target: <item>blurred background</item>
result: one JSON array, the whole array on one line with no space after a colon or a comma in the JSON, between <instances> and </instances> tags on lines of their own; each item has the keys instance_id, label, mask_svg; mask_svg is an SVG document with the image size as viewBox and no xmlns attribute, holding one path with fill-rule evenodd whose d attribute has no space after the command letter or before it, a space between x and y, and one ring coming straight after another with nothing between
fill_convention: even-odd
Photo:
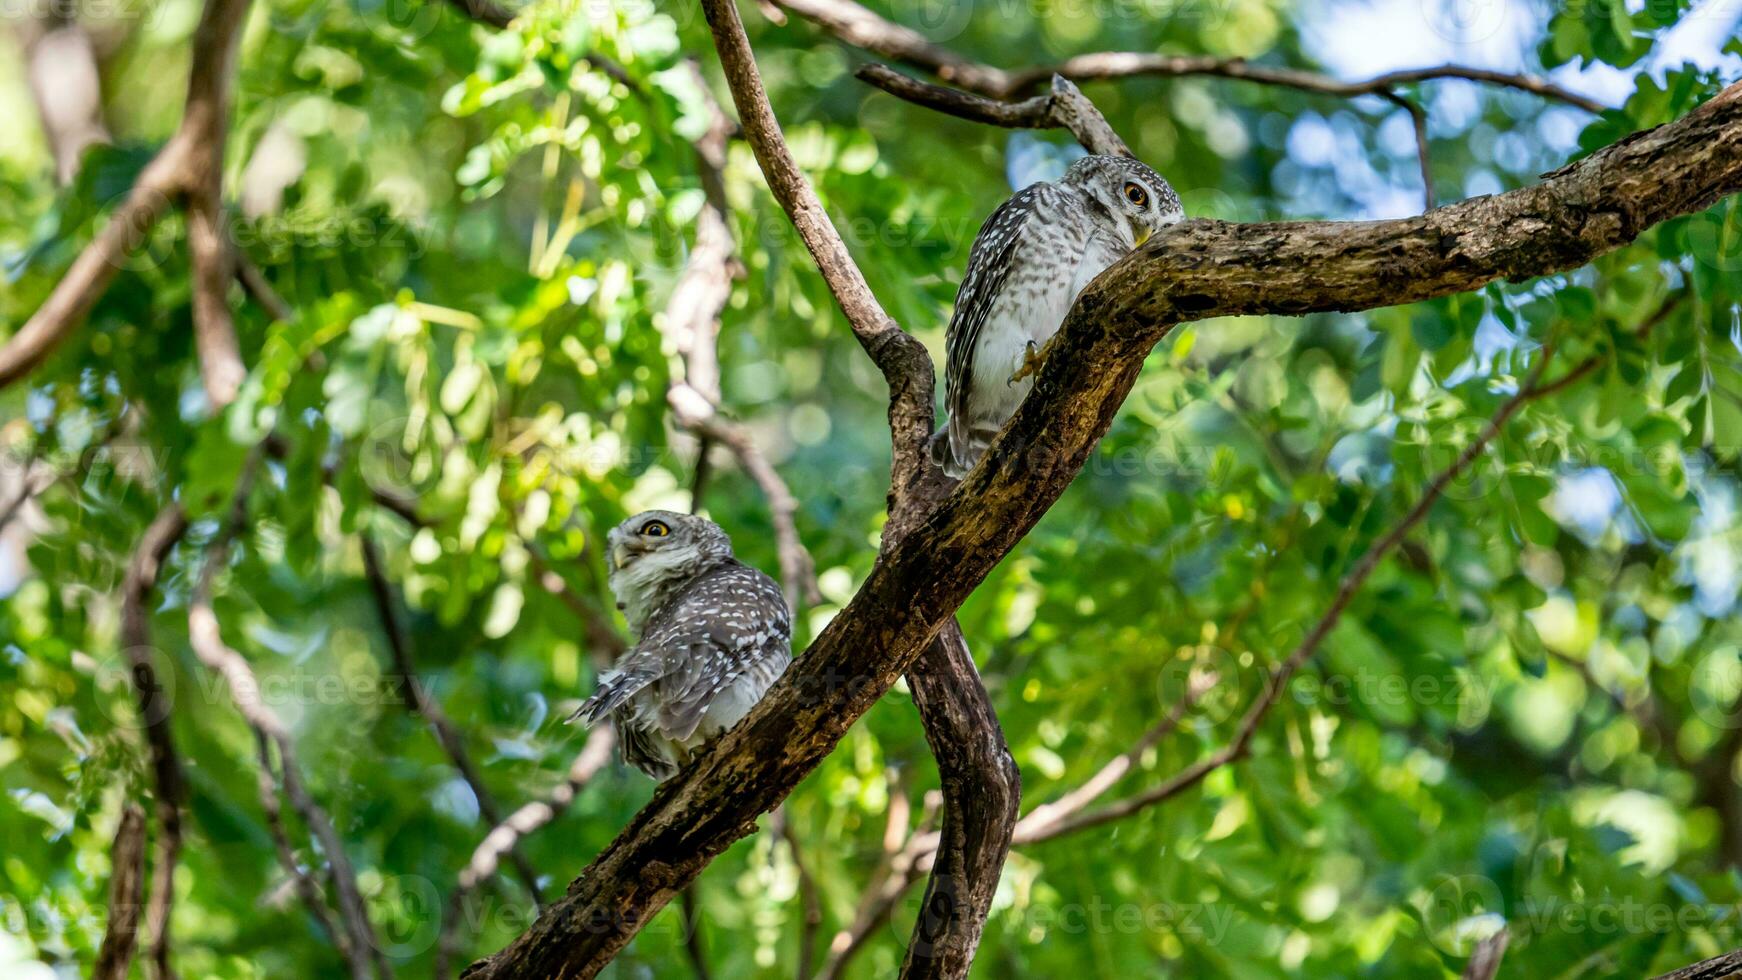
<instances>
[{"instance_id":1,"label":"blurred background","mask_svg":"<svg viewBox=\"0 0 1742 980\"><path fill-rule=\"evenodd\" d=\"M401 976L430 976L456 876L488 829L477 795L406 702L362 563L362 534L379 543L418 675L455 723L493 796L508 810L558 791L585 735L559 722L589 691L617 620L594 542L630 512L701 505L759 568L779 570L767 496L717 444L697 501L698 441L668 417L666 392L685 372L664 312L708 199L694 146L724 90L700 10L688 2L534 2L502 29L440 2L265 0L244 21L224 169L229 235L289 309L237 285L229 296L249 377L226 409L208 403L192 348L185 220L173 213L129 254L85 326L0 404L0 973L17 978L86 975L107 920L111 844L125 802L154 792L119 630L121 580L148 523L172 499L192 518L147 608L190 792L171 932L182 976L330 976L343 965L276 858L257 789L254 739L188 641L189 600L254 446L275 434L214 597L225 640L248 659L295 742L310 793L331 813L388 956ZM1509 929L1504 976L1637 976L1711 957L1742 942L1742 650L1737 453L1742 443L1742 209L1731 199L1566 275L1360 315L1216 320L1179 328L1156 350L1108 436L1066 496L964 606L960 618L1023 774L1024 809L1061 797L1132 747L1132 769L1104 802L1138 795L1221 746L1368 544L1391 529L1553 346L1548 379L1595 358L1590 377L1527 405L1370 582L1258 731L1250 758L1129 817L1013 851L977 959L976 976L1457 976L1478 939ZM1196 74L1082 83L1134 151L1178 187L1190 216L1237 220L1398 218L1422 212L1425 188L1410 104L1425 113L1427 166L1438 203L1514 188L1631 132L1678 118L1742 75L1736 0L1344 0L866 0L869 9L969 58L1013 69L1104 50L1211 56L1349 81L1447 63L1548 77L1573 99L1455 78L1399 84L1388 99ZM737 844L620 956L612 976L723 977L894 974L918 909L917 885L872 908L938 781L911 698L898 686L785 804L784 823ZM852 77L870 56L775 0L740 7L787 137L887 310L942 358L943 329L978 224L1017 186L1056 175L1077 151L1063 133L995 130L895 100ZM14 1L0 33L0 335L22 326L180 120L198 0ZM730 141L722 182L741 272L721 320L721 401L789 485L821 598L797 616L800 648L851 596L874 560L888 481L885 394L740 140ZM552 896L631 818L654 784L613 764L521 848ZM475 890L453 935L460 964L524 929L533 903L521 880L500 874ZM1152 745L1138 742L1209 674L1218 682ZM327 858L291 818L297 861L318 874Z\"/></svg>"}]
</instances>

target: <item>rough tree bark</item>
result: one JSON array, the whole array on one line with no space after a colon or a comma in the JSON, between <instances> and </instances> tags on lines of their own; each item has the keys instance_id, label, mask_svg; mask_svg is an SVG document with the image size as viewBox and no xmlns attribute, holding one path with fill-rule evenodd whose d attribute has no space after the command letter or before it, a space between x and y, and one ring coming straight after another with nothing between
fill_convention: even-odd
<instances>
[{"instance_id":1,"label":"rough tree bark","mask_svg":"<svg viewBox=\"0 0 1742 980\"><path fill-rule=\"evenodd\" d=\"M1151 347L1179 323L1219 316L1349 311L1407 303L1480 287L1498 279L1524 279L1570 269L1629 242L1656 222L1696 211L1742 188L1742 90L1739 83L1676 123L1633 135L1524 189L1454 204L1415 218L1391 221L1248 224L1193 220L1161 234L1095 281L1069 315L1032 393L980 464L919 526L891 547L854 598L750 716L659 792L614 842L572 883L568 894L508 948L468 970L473 977L594 976L681 887L730 843L752 831L757 816L776 805L920 654L957 607L1063 492L1111 421ZM885 367L893 388L915 382ZM899 340L876 337L884 353Z\"/></svg>"}]
</instances>

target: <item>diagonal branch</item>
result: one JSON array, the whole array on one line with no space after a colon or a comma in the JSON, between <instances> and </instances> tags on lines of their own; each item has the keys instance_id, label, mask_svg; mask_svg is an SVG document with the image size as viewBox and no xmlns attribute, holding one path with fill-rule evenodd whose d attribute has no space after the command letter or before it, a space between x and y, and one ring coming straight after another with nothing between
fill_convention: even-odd
<instances>
[{"instance_id":1,"label":"diagonal branch","mask_svg":"<svg viewBox=\"0 0 1742 980\"><path fill-rule=\"evenodd\" d=\"M193 55L185 114L177 137L189 147L182 176L188 219L188 246L191 269L194 338L206 394L214 412L233 401L247 373L241 359L228 300L228 288L235 274L222 199L223 159L229 127L230 91L242 20L248 8L247 0L213 0L207 7L193 35Z\"/></svg>"},{"instance_id":2,"label":"diagonal branch","mask_svg":"<svg viewBox=\"0 0 1742 980\"><path fill-rule=\"evenodd\" d=\"M439 703L418 678L413 662L410 642L395 606L391 587L386 577L378 550L372 538L365 533L360 542L366 578L389 648L394 674L400 684L407 709L426 721L436 739L472 792L484 819L491 827L502 823L502 811L494 796L488 789L457 727ZM510 850L509 856L517 874L537 905L544 904L537 873L525 856L517 850Z\"/></svg>"},{"instance_id":3,"label":"diagonal branch","mask_svg":"<svg viewBox=\"0 0 1742 980\"><path fill-rule=\"evenodd\" d=\"M1536 186L1442 207L1424 216L1386 221L1235 224L1197 220L1164 231L1096 279L1077 300L1030 395L976 468L950 496L886 549L858 593L747 717L666 784L554 905L508 948L470 970L477 977L593 975L725 846L751 832L757 816L775 806L915 660L963 600L1057 500L1110 424L1150 349L1178 323L1218 316L1346 311L1406 303L1475 289L1500 278L1523 279L1571 269L1630 242L1657 222L1702 209L1742 187L1742 85L1738 83L1677 122L1634 135L1555 173Z\"/></svg>"},{"instance_id":4,"label":"diagonal branch","mask_svg":"<svg viewBox=\"0 0 1742 980\"><path fill-rule=\"evenodd\" d=\"M815 579L814 563L795 526L798 501L744 427L721 417L718 408L722 400L717 346L722 314L730 298L733 280L743 275L742 263L737 259L722 176L732 124L711 94L697 64L691 60L688 65L709 109L709 129L695 142L697 165L704 193L704 204L697 217L694 245L665 308L661 327L684 360L684 379L671 385L666 398L678 423L698 436L697 477L692 506L699 508L705 487L706 459L710 444L719 443L731 451L768 501L787 604L796 610L822 601Z\"/></svg>"},{"instance_id":5,"label":"diagonal branch","mask_svg":"<svg viewBox=\"0 0 1742 980\"><path fill-rule=\"evenodd\" d=\"M506 819L497 823L475 850L466 867L462 869L455 888L449 899L436 956L435 977L445 978L451 975L450 963L460 944L459 930L467 896L496 872L503 854L512 853L518 842L557 818L592 778L609 763L615 739L615 729L606 724L595 728L571 764L563 783L544 799L523 805Z\"/></svg>"},{"instance_id":6,"label":"diagonal branch","mask_svg":"<svg viewBox=\"0 0 1742 980\"><path fill-rule=\"evenodd\" d=\"M20 379L48 357L86 318L124 263L125 255L143 242L157 222L169 212L172 199L187 196L190 201L190 250L196 263L196 332L209 394L225 394L241 363L234 356L234 338L222 336L229 317L226 308L218 320L209 305L214 289L222 296L222 282L215 286L211 276L225 267L222 255L221 217L207 213L212 181L221 167L212 166L227 128L228 80L247 0L208 0L195 31L186 111L180 127L146 167L95 238L78 255L41 307L0 348L0 389Z\"/></svg>"},{"instance_id":7,"label":"diagonal branch","mask_svg":"<svg viewBox=\"0 0 1742 980\"><path fill-rule=\"evenodd\" d=\"M369 977L371 955L377 972L385 978L392 972L372 930L351 864L329 816L308 793L303 784L291 737L279 718L264 701L257 676L244 656L224 642L212 601L218 570L227 563L231 545L247 522L247 502L265 447L257 447L250 455L237 486L230 516L210 546L190 602L188 617L189 642L200 662L224 679L232 702L259 739L263 797L267 795L270 768L269 746L278 750L280 790L324 850L338 901L351 975L358 980ZM300 873L293 863L286 868L294 877Z\"/></svg>"}]
</instances>

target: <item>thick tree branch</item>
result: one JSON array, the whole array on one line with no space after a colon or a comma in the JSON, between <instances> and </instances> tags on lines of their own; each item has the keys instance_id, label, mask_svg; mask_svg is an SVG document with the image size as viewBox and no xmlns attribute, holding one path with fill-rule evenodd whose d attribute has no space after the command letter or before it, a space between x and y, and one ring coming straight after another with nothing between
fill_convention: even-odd
<instances>
[{"instance_id":1,"label":"thick tree branch","mask_svg":"<svg viewBox=\"0 0 1742 980\"><path fill-rule=\"evenodd\" d=\"M126 980L136 947L144 885L144 866L147 836L144 809L129 801L123 808L111 851L111 874L107 926L91 974L92 980Z\"/></svg>"},{"instance_id":2,"label":"thick tree branch","mask_svg":"<svg viewBox=\"0 0 1742 980\"><path fill-rule=\"evenodd\" d=\"M972 959L1008 849L1018 809L1020 776L959 628L952 621L930 641L907 675L943 784L944 815L940 849L903 969L903 977L964 977ZM925 442L933 427L934 378L928 353L883 312L814 193L792 159L762 84L733 0L704 0L703 5L746 135L771 188L801 236L852 329L890 385L889 418L893 456L888 519L880 552L885 556L948 493L949 484L926 457ZM1069 83L1059 78L1053 92L1054 111L1097 152L1129 153L1097 110Z\"/></svg>"},{"instance_id":3,"label":"thick tree branch","mask_svg":"<svg viewBox=\"0 0 1742 980\"><path fill-rule=\"evenodd\" d=\"M1733 980L1742 974L1742 948L1711 959L1707 960L1658 976L1653 980Z\"/></svg>"},{"instance_id":4,"label":"thick tree branch","mask_svg":"<svg viewBox=\"0 0 1742 980\"><path fill-rule=\"evenodd\" d=\"M1020 775L960 628L952 617L935 636L906 675L938 768L944 806L936 850L929 864L910 863L915 872L929 868L930 874L902 969L902 977L967 977L1010 846L1020 800Z\"/></svg>"},{"instance_id":5,"label":"thick tree branch","mask_svg":"<svg viewBox=\"0 0 1742 980\"><path fill-rule=\"evenodd\" d=\"M1134 52L1103 52L1076 56L1061 63L1007 70L975 62L944 46L933 43L918 32L889 21L851 0L770 0L776 5L812 22L846 44L923 69L952 84L995 99L1016 98L1057 74L1076 81L1101 80L1145 75L1170 77L1209 76L1243 80L1339 97L1385 94L1403 85L1442 79L1461 79L1525 91L1597 113L1606 106L1531 75L1447 65L1387 73L1363 81L1347 82L1309 71L1258 66L1236 58L1186 57Z\"/></svg>"},{"instance_id":6,"label":"thick tree branch","mask_svg":"<svg viewBox=\"0 0 1742 980\"><path fill-rule=\"evenodd\" d=\"M1191 221L1157 235L1090 285L1069 315L1031 394L981 462L954 493L886 551L857 594L749 716L668 783L546 914L510 947L472 968L473 977L592 975L719 852L752 829L757 816L776 805L915 659L963 600L1056 501L1111 422L1149 350L1178 323L1215 316L1345 311L1405 303L1472 289L1501 278L1521 279L1571 269L1630 241L1656 222L1700 209L1742 187L1742 86L1737 84L1678 122L1630 137L1550 176L1540 185L1437 209L1424 216L1381 222L1248 224ZM747 134L772 131L771 114L753 127L743 105ZM745 45L727 76L744 79Z\"/></svg>"},{"instance_id":7,"label":"thick tree branch","mask_svg":"<svg viewBox=\"0 0 1742 980\"><path fill-rule=\"evenodd\" d=\"M157 980L171 979L169 922L174 898L174 876L183 838L181 816L187 793L184 773L174 742L170 721L171 699L157 672L150 628L150 597L155 588L162 564L188 527L185 512L179 504L170 504L161 510L142 535L123 579L120 636L123 652L128 660L137 707L148 744L156 798L157 838L145 925L149 955Z\"/></svg>"}]
</instances>

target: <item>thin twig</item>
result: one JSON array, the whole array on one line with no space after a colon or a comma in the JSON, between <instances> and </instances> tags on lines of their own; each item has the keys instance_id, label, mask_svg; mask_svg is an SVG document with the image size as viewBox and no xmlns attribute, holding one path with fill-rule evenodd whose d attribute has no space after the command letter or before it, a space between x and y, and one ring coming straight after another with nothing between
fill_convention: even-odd
<instances>
[{"instance_id":1,"label":"thin twig","mask_svg":"<svg viewBox=\"0 0 1742 980\"><path fill-rule=\"evenodd\" d=\"M304 906L319 928L334 945L342 960L351 965L353 977L358 976L357 969L360 964L364 967L363 977L367 975L366 964L360 962L346 933L336 925L317 881L296 857L283 817L283 808L269 742L263 733L256 730L257 788L268 833L273 842L275 852Z\"/></svg>"},{"instance_id":2,"label":"thin twig","mask_svg":"<svg viewBox=\"0 0 1742 980\"><path fill-rule=\"evenodd\" d=\"M697 469L693 506L699 509L709 470L706 451L713 442L728 447L768 501L786 599L792 608L817 604L823 600L815 580L814 563L795 526L798 501L743 427L719 417L721 397L717 348L721 315L729 300L733 281L744 273L736 255L722 175L732 123L709 93L705 97L710 119L707 130L695 143L697 166L704 192L704 205L696 220L695 241L684 268L664 310L661 325L684 360L684 380L671 384L667 400L678 423L698 436ZM696 83L706 95L706 80L693 60L688 66Z\"/></svg>"},{"instance_id":3,"label":"thin twig","mask_svg":"<svg viewBox=\"0 0 1742 980\"><path fill-rule=\"evenodd\" d=\"M365 534L359 538L365 571L378 617L387 640L395 675L402 689L407 710L425 720L436 739L474 795L481 815L489 826L502 823L502 811L473 760L457 727L435 698L417 678L409 638L396 610L391 586L387 580L378 549L369 535ZM536 905L543 907L543 898L536 870L522 853L513 849L509 855L519 877Z\"/></svg>"},{"instance_id":4,"label":"thin twig","mask_svg":"<svg viewBox=\"0 0 1742 980\"><path fill-rule=\"evenodd\" d=\"M696 980L710 980L711 973L707 965L705 948L700 935L701 917L696 884L692 884L681 892L680 897L684 948Z\"/></svg>"},{"instance_id":5,"label":"thin twig","mask_svg":"<svg viewBox=\"0 0 1742 980\"><path fill-rule=\"evenodd\" d=\"M1017 102L1008 102L915 79L877 63L869 63L859 67L854 74L862 81L899 98L963 119L1008 128L1042 129L1055 128L1067 129L1092 153L1131 156L1130 150L1093 105L1072 82L1062 76L1055 76L1049 93Z\"/></svg>"},{"instance_id":6,"label":"thin twig","mask_svg":"<svg viewBox=\"0 0 1742 980\"><path fill-rule=\"evenodd\" d=\"M770 818L770 828L787 846L798 880L798 889L802 911L802 918L795 975L796 980L810 980L814 970L816 942L823 920L820 889L805 860L804 851L787 806L783 804L775 809Z\"/></svg>"},{"instance_id":7,"label":"thin twig","mask_svg":"<svg viewBox=\"0 0 1742 980\"><path fill-rule=\"evenodd\" d=\"M1379 92L1381 97L1405 110L1411 118L1417 151L1418 161L1423 187L1424 211L1430 211L1437 205L1431 169L1430 147L1426 112L1417 102L1389 90Z\"/></svg>"},{"instance_id":8,"label":"thin twig","mask_svg":"<svg viewBox=\"0 0 1742 980\"><path fill-rule=\"evenodd\" d=\"M445 978L451 975L451 961L461 942L460 934L466 897L497 870L502 855L511 851L519 841L556 819L595 775L609 763L615 739L615 729L607 723L593 729L582 749L573 760L564 781L544 799L523 805L486 835L460 873L454 891L450 896L437 949L435 976Z\"/></svg>"},{"instance_id":9,"label":"thin twig","mask_svg":"<svg viewBox=\"0 0 1742 980\"><path fill-rule=\"evenodd\" d=\"M1341 582L1326 611L1290 655L1271 672L1261 694L1246 712L1231 742L1157 786L1100 809L1054 823L1026 838L1025 843L1051 839L1118 820L1176 796L1223 766L1244 758L1262 721L1278 701L1292 676L1315 652L1337 623L1356 593L1388 553L1398 546L1429 512L1446 488L1472 464L1510 419L1525 404L1546 394L1537 384L1552 357L1546 348L1517 394L1504 402L1478 435L1448 467L1433 478L1411 510L1381 538L1371 544Z\"/></svg>"},{"instance_id":10,"label":"thin twig","mask_svg":"<svg viewBox=\"0 0 1742 980\"><path fill-rule=\"evenodd\" d=\"M224 679L234 705L259 738L277 750L280 761L279 785L285 797L321 845L327 859L348 944L346 950L353 977L362 980L370 975L370 958L381 977L391 976L391 969L377 943L349 859L329 816L311 797L302 783L292 741L282 722L262 698L259 681L245 657L224 642L212 601L218 570L226 564L232 542L246 525L248 498L264 452L263 445L252 451L239 478L229 517L207 551L206 559L190 602L188 617L189 642L200 661ZM261 763L269 762L263 747Z\"/></svg>"},{"instance_id":11,"label":"thin twig","mask_svg":"<svg viewBox=\"0 0 1742 980\"><path fill-rule=\"evenodd\" d=\"M1448 64L1439 66L1391 72L1360 81L1347 82L1309 71L1253 65L1242 59L1129 52L1100 52L1075 56L1061 63L1008 70L974 61L907 28L887 20L851 0L769 0L780 7L814 23L848 45L923 69L950 83L991 98L1008 99L1021 95L1058 74L1077 81L1104 80L1138 76L1214 76L1343 97L1383 94L1400 86L1433 80L1460 79L1521 90L1598 114L1608 107L1536 76Z\"/></svg>"}]
</instances>

